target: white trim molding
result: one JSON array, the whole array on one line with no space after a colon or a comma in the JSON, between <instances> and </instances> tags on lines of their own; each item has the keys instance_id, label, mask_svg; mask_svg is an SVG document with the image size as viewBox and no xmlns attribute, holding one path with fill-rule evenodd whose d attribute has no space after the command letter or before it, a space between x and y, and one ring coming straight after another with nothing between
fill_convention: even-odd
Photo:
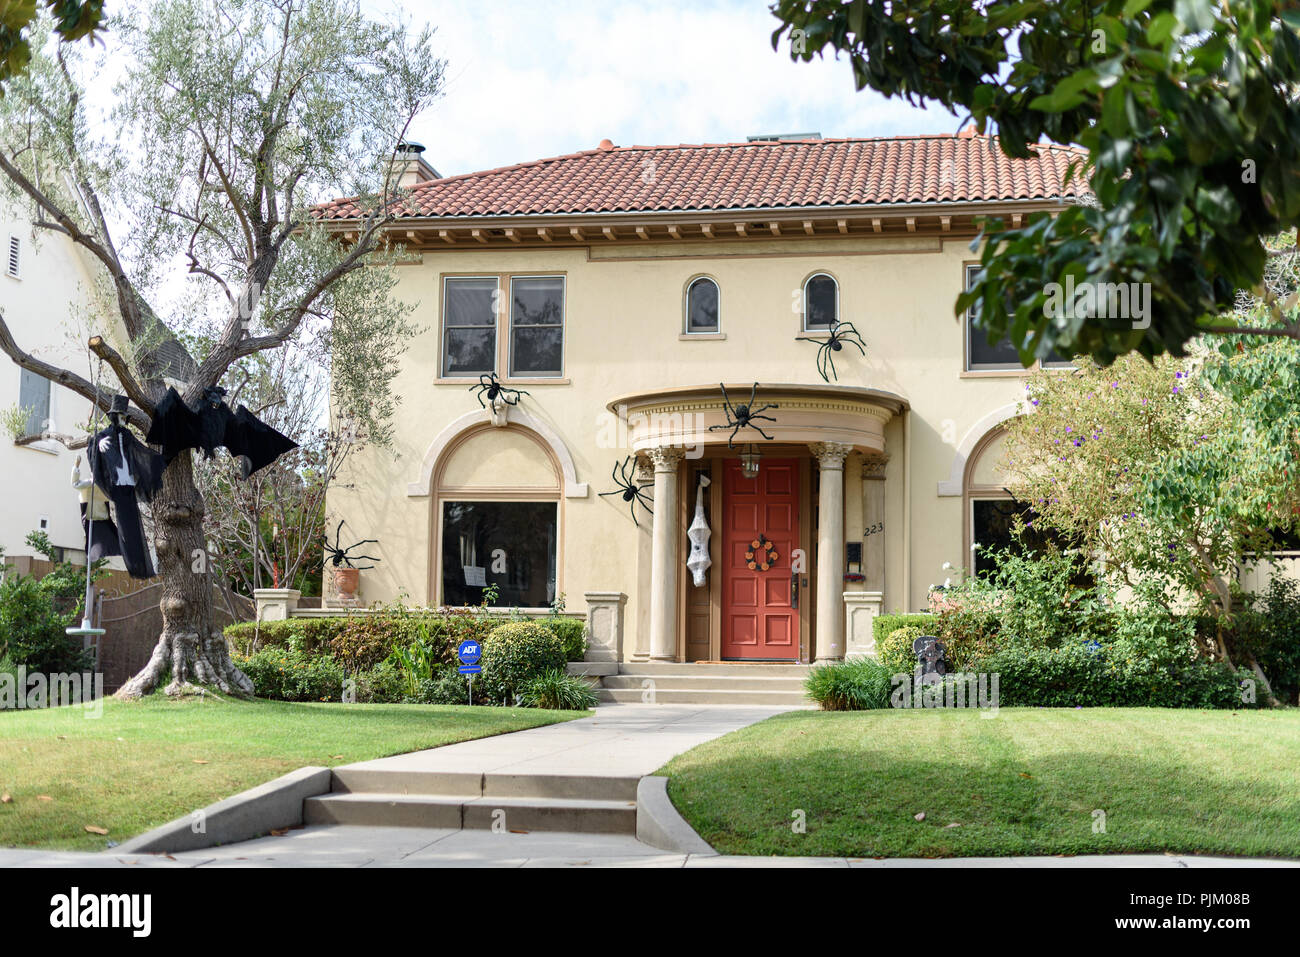
<instances>
[{"instance_id":1,"label":"white trim molding","mask_svg":"<svg viewBox=\"0 0 1300 957\"><path fill-rule=\"evenodd\" d=\"M587 498L589 489L588 483L578 483L573 459L563 440L547 425L515 407L506 405L504 415L508 422L530 430L538 435L553 452L562 469L564 481L564 498ZM407 497L426 497L431 494L434 469L448 447L456 437L466 430L484 423L484 411L466 413L449 423L431 443L423 457L418 480L408 484Z\"/></svg>"},{"instance_id":2,"label":"white trim molding","mask_svg":"<svg viewBox=\"0 0 1300 957\"><path fill-rule=\"evenodd\" d=\"M942 497L960 497L963 493L963 485L966 466L970 455L980 440L992 430L1004 422L1021 413L1021 403L1011 403L990 412L969 428L956 450L950 472L950 478L937 482L937 496Z\"/></svg>"}]
</instances>

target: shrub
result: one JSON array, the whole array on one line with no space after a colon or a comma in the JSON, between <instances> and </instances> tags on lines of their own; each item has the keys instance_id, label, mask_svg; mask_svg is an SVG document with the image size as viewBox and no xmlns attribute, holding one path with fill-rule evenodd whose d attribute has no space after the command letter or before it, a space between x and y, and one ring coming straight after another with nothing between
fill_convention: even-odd
<instances>
[{"instance_id":1,"label":"shrub","mask_svg":"<svg viewBox=\"0 0 1300 957\"><path fill-rule=\"evenodd\" d=\"M246 658L235 656L235 662L253 682L256 695L267 699L289 701L341 701L343 691L344 671L341 665L328 655L315 655L295 649L266 648Z\"/></svg>"},{"instance_id":2,"label":"shrub","mask_svg":"<svg viewBox=\"0 0 1300 957\"><path fill-rule=\"evenodd\" d=\"M1271 581L1267 591L1254 597L1252 606L1240 615L1229 646L1236 661L1246 654L1252 654L1265 673L1276 697L1294 704L1300 702L1300 588L1294 580L1277 575Z\"/></svg>"},{"instance_id":3,"label":"shrub","mask_svg":"<svg viewBox=\"0 0 1300 957\"><path fill-rule=\"evenodd\" d=\"M918 662L912 649L912 644L918 638L928 633L921 628L913 625L907 625L890 631L883 639L877 639L876 650L876 658L893 673L911 673Z\"/></svg>"},{"instance_id":4,"label":"shrub","mask_svg":"<svg viewBox=\"0 0 1300 957\"><path fill-rule=\"evenodd\" d=\"M482 668L481 683L484 695L494 701L511 702L522 690L527 681L549 669L563 669L566 663L564 650L559 637L555 631L533 622L523 621L500 625L493 629L482 644Z\"/></svg>"},{"instance_id":5,"label":"shrub","mask_svg":"<svg viewBox=\"0 0 1300 957\"><path fill-rule=\"evenodd\" d=\"M558 710L588 710L598 703L598 695L589 683L581 677L569 675L561 668L547 670L525 682L522 688L523 702L530 707Z\"/></svg>"},{"instance_id":6,"label":"shrub","mask_svg":"<svg viewBox=\"0 0 1300 957\"><path fill-rule=\"evenodd\" d=\"M586 626L582 620L562 617L555 615L537 619L537 623L554 631L561 641L567 661L583 661L587 647Z\"/></svg>"},{"instance_id":7,"label":"shrub","mask_svg":"<svg viewBox=\"0 0 1300 957\"><path fill-rule=\"evenodd\" d=\"M933 633L924 631L934 626L934 616L927 613L910 614L902 613L877 615L873 621L873 636L878 650L882 640L889 634L900 627L913 626L922 629L922 633Z\"/></svg>"},{"instance_id":8,"label":"shrub","mask_svg":"<svg viewBox=\"0 0 1300 957\"><path fill-rule=\"evenodd\" d=\"M809 697L816 701L823 710L838 711L889 708L892 689L892 669L870 658L853 658L848 660L814 668L805 680L805 688Z\"/></svg>"},{"instance_id":9,"label":"shrub","mask_svg":"<svg viewBox=\"0 0 1300 957\"><path fill-rule=\"evenodd\" d=\"M482 682L476 679L473 683L473 701L469 696L470 690L466 675L459 674L456 667L446 666L439 669L430 677L420 681L413 694L406 696L403 700L410 703L449 705L488 704L496 703L485 698L481 686Z\"/></svg>"},{"instance_id":10,"label":"shrub","mask_svg":"<svg viewBox=\"0 0 1300 957\"><path fill-rule=\"evenodd\" d=\"M227 626L223 631L232 652L241 656L249 656L263 649L273 647L287 647L292 636L301 637L303 649L313 651L324 646L341 631L353 619L346 617L323 617L319 618L293 618L289 620L239 623Z\"/></svg>"},{"instance_id":11,"label":"shrub","mask_svg":"<svg viewBox=\"0 0 1300 957\"><path fill-rule=\"evenodd\" d=\"M392 703L401 702L404 698L406 689L401 670L391 661L382 661L370 669L361 671L355 674L356 702L361 703Z\"/></svg>"},{"instance_id":12,"label":"shrub","mask_svg":"<svg viewBox=\"0 0 1300 957\"><path fill-rule=\"evenodd\" d=\"M61 615L55 609L53 596L34 577L11 574L0 582L0 656L8 656L15 666L25 666L29 673L72 673L90 670L94 661L83 649L81 638L66 635L65 628L75 623L75 615Z\"/></svg>"}]
</instances>

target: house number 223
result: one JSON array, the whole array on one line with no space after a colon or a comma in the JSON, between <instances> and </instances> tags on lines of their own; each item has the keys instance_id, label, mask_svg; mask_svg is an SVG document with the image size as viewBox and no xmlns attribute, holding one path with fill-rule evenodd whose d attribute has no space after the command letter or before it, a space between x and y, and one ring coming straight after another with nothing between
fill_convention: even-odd
<instances>
[{"instance_id":1,"label":"house number 223","mask_svg":"<svg viewBox=\"0 0 1300 957\"><path fill-rule=\"evenodd\" d=\"M864 537L866 537L883 532L884 530L884 522L879 522L867 527L864 531Z\"/></svg>"}]
</instances>

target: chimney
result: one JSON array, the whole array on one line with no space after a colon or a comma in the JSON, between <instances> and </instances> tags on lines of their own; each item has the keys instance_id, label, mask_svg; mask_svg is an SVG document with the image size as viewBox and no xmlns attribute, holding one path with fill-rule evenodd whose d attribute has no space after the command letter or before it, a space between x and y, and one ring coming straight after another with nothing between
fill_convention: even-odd
<instances>
[{"instance_id":1,"label":"chimney","mask_svg":"<svg viewBox=\"0 0 1300 957\"><path fill-rule=\"evenodd\" d=\"M414 141L404 141L399 143L395 151L390 170L390 185L400 188L409 188L414 184L442 177L422 156L425 150L423 145Z\"/></svg>"}]
</instances>

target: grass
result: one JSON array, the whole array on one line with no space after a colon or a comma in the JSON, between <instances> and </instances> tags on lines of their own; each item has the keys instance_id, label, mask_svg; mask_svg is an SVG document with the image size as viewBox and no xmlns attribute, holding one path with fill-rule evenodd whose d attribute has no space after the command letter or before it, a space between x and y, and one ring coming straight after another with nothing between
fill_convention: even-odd
<instances>
[{"instance_id":1,"label":"grass","mask_svg":"<svg viewBox=\"0 0 1300 957\"><path fill-rule=\"evenodd\" d=\"M680 812L715 849L730 854L859 857L938 857L1165 852L1300 857L1300 711L1240 712L1145 709L1002 709L995 718L983 719L974 711L797 712L780 715L703 744L677 757L657 773L670 775L669 794ZM1104 811L1105 833L1094 832L1095 811ZM794 831L799 809L806 815L806 834Z\"/></svg>"},{"instance_id":2,"label":"grass","mask_svg":"<svg viewBox=\"0 0 1300 957\"><path fill-rule=\"evenodd\" d=\"M0 712L0 793L11 795L11 803L0 803L0 846L97 850L305 765L333 766L539 726L583 716L579 713L520 709L410 705L353 705L200 699L173 700L157 695L134 702L105 699L101 718L91 719L81 707ZM85 832L86 825L109 829L107 837Z\"/></svg>"}]
</instances>

